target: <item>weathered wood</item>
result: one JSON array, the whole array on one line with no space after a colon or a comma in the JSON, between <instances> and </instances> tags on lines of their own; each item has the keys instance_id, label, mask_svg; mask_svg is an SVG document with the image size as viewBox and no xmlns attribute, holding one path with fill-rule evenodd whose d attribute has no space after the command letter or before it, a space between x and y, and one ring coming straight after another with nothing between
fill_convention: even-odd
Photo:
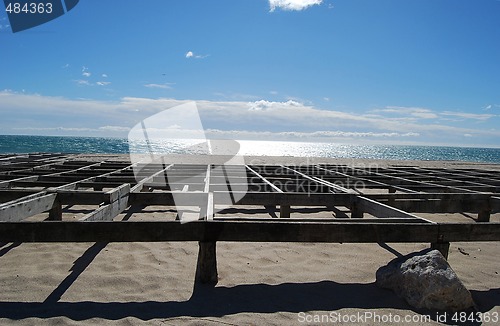
<instances>
[{"instance_id":1,"label":"weathered wood","mask_svg":"<svg viewBox=\"0 0 500 326\"><path fill-rule=\"evenodd\" d=\"M337 193L321 194L294 193L272 192L245 192L243 198L238 201L235 205L282 205L305 206L343 206L347 207L350 205L351 199L354 195L350 194ZM231 205L233 203L227 201L228 196L226 192L216 192L214 194L214 199L216 203L227 205ZM241 192L232 192L237 197L241 197Z\"/></svg>"},{"instance_id":2,"label":"weathered wood","mask_svg":"<svg viewBox=\"0 0 500 326\"><path fill-rule=\"evenodd\" d=\"M172 241L230 241L253 242L322 242L367 243L390 242L437 242L438 236L438 224L394 223L369 224L357 223L333 222L295 222L291 221L284 223L273 219L269 221L196 221L184 224L174 221L151 222L147 221L116 221L110 222L106 221L89 223L85 222L47 221L42 223L38 222L8 222L0 223L0 241L9 242L147 242ZM459 239L456 235L461 235L471 241L500 240L500 223L493 227L497 232L484 234L485 230L472 229L473 234L465 234L470 230L457 223L449 232ZM493 223L475 225L486 226L492 227Z\"/></svg>"},{"instance_id":3,"label":"weathered wood","mask_svg":"<svg viewBox=\"0 0 500 326\"><path fill-rule=\"evenodd\" d=\"M433 242L435 243L431 243L431 249L435 249L439 251L443 256L446 259L448 259L450 244L449 242Z\"/></svg>"},{"instance_id":4,"label":"weathered wood","mask_svg":"<svg viewBox=\"0 0 500 326\"><path fill-rule=\"evenodd\" d=\"M47 194L39 193L23 198L23 200L19 201L10 202L0 205L0 221L13 222L22 220L40 213L45 212L49 210L54 206L54 202L56 199L57 194Z\"/></svg>"},{"instance_id":5,"label":"weathered wood","mask_svg":"<svg viewBox=\"0 0 500 326\"><path fill-rule=\"evenodd\" d=\"M500 223L494 223L490 222L488 223L475 223L459 224L445 223L439 224L439 232L442 242L457 242L480 241L500 241Z\"/></svg>"},{"instance_id":6,"label":"weathered wood","mask_svg":"<svg viewBox=\"0 0 500 326\"><path fill-rule=\"evenodd\" d=\"M217 264L216 255L216 242L212 241L199 241L199 249L195 279L197 283L213 285L217 284L218 280Z\"/></svg>"},{"instance_id":7,"label":"weathered wood","mask_svg":"<svg viewBox=\"0 0 500 326\"><path fill-rule=\"evenodd\" d=\"M25 177L14 178L10 180L2 181L0 181L0 188L7 188L11 187L14 182L32 182L37 180L38 178L38 176L23 176Z\"/></svg>"},{"instance_id":8,"label":"weathered wood","mask_svg":"<svg viewBox=\"0 0 500 326\"><path fill-rule=\"evenodd\" d=\"M61 202L57 199L55 200L54 201L53 206L49 211L49 216L47 220L56 221L61 221L62 219L62 206Z\"/></svg>"},{"instance_id":9,"label":"weathered wood","mask_svg":"<svg viewBox=\"0 0 500 326\"><path fill-rule=\"evenodd\" d=\"M125 184L107 193L112 201L112 202L101 207L91 213L86 215L79 220L88 222L95 221L109 221L113 220L116 216L125 210L129 205L128 201L130 188L130 184Z\"/></svg>"},{"instance_id":10,"label":"weathered wood","mask_svg":"<svg viewBox=\"0 0 500 326\"><path fill-rule=\"evenodd\" d=\"M170 169L172 168L173 164L170 164L166 167L162 165L162 169L150 175L138 182L135 186L131 188L131 193L140 192L145 186L145 184L150 182L156 177L162 175L165 179L165 172Z\"/></svg>"},{"instance_id":11,"label":"weathered wood","mask_svg":"<svg viewBox=\"0 0 500 326\"><path fill-rule=\"evenodd\" d=\"M129 193L129 205L158 206L202 206L206 204L207 197L207 193L199 192L200 193L190 192L175 191L173 192L149 192Z\"/></svg>"},{"instance_id":12,"label":"weathered wood","mask_svg":"<svg viewBox=\"0 0 500 326\"><path fill-rule=\"evenodd\" d=\"M272 189L277 192L282 193L283 191L278 187L272 183L263 176L247 165L245 165L246 169L254 175L256 176L266 184Z\"/></svg>"},{"instance_id":13,"label":"weathered wood","mask_svg":"<svg viewBox=\"0 0 500 326\"><path fill-rule=\"evenodd\" d=\"M290 205L280 205L280 218L290 218L290 214L291 210Z\"/></svg>"},{"instance_id":14,"label":"weathered wood","mask_svg":"<svg viewBox=\"0 0 500 326\"><path fill-rule=\"evenodd\" d=\"M410 218L423 219L417 216L395 208L375 201L371 199L360 196L355 199L356 203L362 211L370 214L377 217L383 217Z\"/></svg>"}]
</instances>

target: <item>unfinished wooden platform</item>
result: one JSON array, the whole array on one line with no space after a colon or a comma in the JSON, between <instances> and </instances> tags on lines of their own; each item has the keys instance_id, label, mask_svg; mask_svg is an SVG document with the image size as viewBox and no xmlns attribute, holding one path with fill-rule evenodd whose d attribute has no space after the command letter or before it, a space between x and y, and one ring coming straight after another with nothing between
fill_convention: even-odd
<instances>
[{"instance_id":1,"label":"unfinished wooden platform","mask_svg":"<svg viewBox=\"0 0 500 326\"><path fill-rule=\"evenodd\" d=\"M420 168L416 166L376 167L323 164L303 166L279 165L245 165L241 174L242 166L225 166L221 170L210 164L147 164L138 176L134 175L134 163L112 160L95 161L81 160L76 155L54 154L28 154L24 155L0 155L0 242L49 242L200 241L200 251L198 261L197 280L212 283L217 281L215 246L217 241L268 242L322 242L365 243L427 242L447 256L450 241L500 241L500 222L489 220L492 215L500 212L500 172L477 168L467 169ZM465 223L443 223L436 219L423 218L418 214L463 213L469 218ZM244 185L246 190L242 199L235 203L229 200L237 195L228 184L229 178L234 183ZM180 223L179 218L183 213L195 216L196 222ZM165 183L167 174L176 176L175 181ZM174 195L177 202L182 201L182 209L175 208Z\"/></svg>"}]
</instances>

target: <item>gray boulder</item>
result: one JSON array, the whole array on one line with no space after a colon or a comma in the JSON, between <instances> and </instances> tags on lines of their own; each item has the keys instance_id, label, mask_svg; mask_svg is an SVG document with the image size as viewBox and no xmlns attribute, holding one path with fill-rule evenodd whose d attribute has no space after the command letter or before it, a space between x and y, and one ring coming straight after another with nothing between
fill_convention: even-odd
<instances>
[{"instance_id":1,"label":"gray boulder","mask_svg":"<svg viewBox=\"0 0 500 326\"><path fill-rule=\"evenodd\" d=\"M391 289L398 295L406 300L408 304L415 308L437 310L453 312L466 310L474 306L474 302L470 293L459 279L456 274L439 251L427 249L423 251L394 259L387 265L380 268L376 274L376 283L379 287Z\"/></svg>"}]
</instances>

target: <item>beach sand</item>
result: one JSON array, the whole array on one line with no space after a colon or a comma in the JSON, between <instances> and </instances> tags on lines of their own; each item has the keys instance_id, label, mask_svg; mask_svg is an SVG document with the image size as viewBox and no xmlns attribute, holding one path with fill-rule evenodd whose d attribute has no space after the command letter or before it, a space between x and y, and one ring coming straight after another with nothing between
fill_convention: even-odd
<instances>
[{"instance_id":1,"label":"beach sand","mask_svg":"<svg viewBox=\"0 0 500 326\"><path fill-rule=\"evenodd\" d=\"M393 244L330 244L217 242L219 282L215 287L193 285L199 244L195 242L172 242L168 243L0 243L0 325L80 325L84 324L107 325L291 325L318 324L306 322L315 318L325 318L326 324L354 325L359 324L379 324L375 318L396 320L410 318L412 322L394 324L439 325L436 320L425 321L425 312L413 309L391 291L378 288L375 284L375 271L400 254L406 254L428 248L429 243ZM448 261L459 277L471 292L480 312L493 316L500 313L500 242L475 242L471 243L452 243ZM456 162L413 162L307 159L308 164L323 162L351 164L410 165L448 167L487 166ZM247 162L277 164L303 164L304 158L247 158ZM445 221L458 221L471 222L466 215L448 214L416 214L423 217ZM351 318L352 322L332 321L336 319ZM500 215L492 215L492 221L500 222ZM500 169L498 165L487 165L491 168ZM186 163L189 158L178 158Z\"/></svg>"}]
</instances>

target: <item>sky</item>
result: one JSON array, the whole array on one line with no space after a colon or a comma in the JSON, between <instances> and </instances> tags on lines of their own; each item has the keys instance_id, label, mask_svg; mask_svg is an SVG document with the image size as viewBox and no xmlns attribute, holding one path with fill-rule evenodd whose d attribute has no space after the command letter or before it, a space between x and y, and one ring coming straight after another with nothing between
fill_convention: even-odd
<instances>
[{"instance_id":1,"label":"sky","mask_svg":"<svg viewBox=\"0 0 500 326\"><path fill-rule=\"evenodd\" d=\"M364 143L500 147L500 1L491 0L149 0L81 0L76 7L59 18L28 30L13 33L2 5L0 14L0 134L55 135L125 137L134 126L151 116L181 104L195 101L207 136L216 138ZM174 125L165 125L166 129L179 128Z\"/></svg>"}]
</instances>

